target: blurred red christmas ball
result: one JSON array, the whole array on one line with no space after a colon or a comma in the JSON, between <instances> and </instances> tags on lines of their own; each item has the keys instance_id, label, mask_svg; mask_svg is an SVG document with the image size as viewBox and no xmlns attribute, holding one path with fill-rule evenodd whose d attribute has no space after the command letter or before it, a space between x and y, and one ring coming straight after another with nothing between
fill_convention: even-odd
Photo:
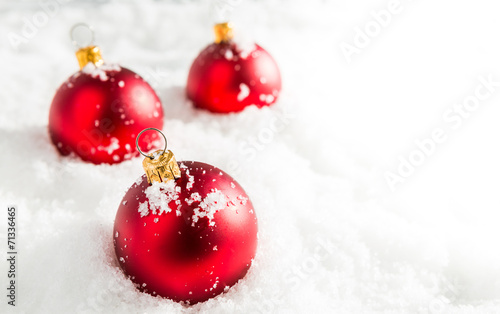
<instances>
[{"instance_id":1,"label":"blurred red christmas ball","mask_svg":"<svg viewBox=\"0 0 500 314\"><path fill-rule=\"evenodd\" d=\"M192 161L179 162L180 172L180 179L160 183L155 181L150 187L144 174L127 192L119 206L114 226L114 240L115 252L120 266L141 291L189 304L205 301L227 290L246 274L256 253L257 239L257 221L252 204L242 187L227 174L215 167L204 163Z\"/></svg>"},{"instance_id":2,"label":"blurred red christmas ball","mask_svg":"<svg viewBox=\"0 0 500 314\"><path fill-rule=\"evenodd\" d=\"M271 104L275 102L281 90L281 77L279 69L276 63L269 53L257 44L243 45L232 41L232 30L229 23L216 24L216 42L205 48L194 61L189 71L187 83L187 97L193 102L196 107L220 113L238 112L251 105L255 105L260 108Z\"/></svg>"},{"instance_id":3,"label":"blurred red christmas ball","mask_svg":"<svg viewBox=\"0 0 500 314\"><path fill-rule=\"evenodd\" d=\"M49 118L49 131L51 139L62 155L75 154L84 160L97 164L106 163L111 164L120 162L138 155L135 149L135 139L140 131L149 126L163 128L163 110L159 99L150 85L134 72L122 67L104 65L97 67L90 63L83 70L76 73L60 86L52 102ZM158 135L153 133L143 137L139 144L142 150L150 150L157 145Z\"/></svg>"},{"instance_id":4,"label":"blurred red christmas ball","mask_svg":"<svg viewBox=\"0 0 500 314\"><path fill-rule=\"evenodd\" d=\"M78 23L72 27L70 32L73 43L80 48L75 52L81 70L73 75L59 87L54 97L50 108L48 129L52 141L62 155L75 154L85 161L97 164L105 163L112 164L127 160L139 154L135 149L135 139L139 132L148 127L163 128L163 111L160 100L150 85L136 73L117 65L104 64L99 47L92 44L94 36L92 28L86 24ZM158 133L152 133L143 137L139 144L140 148L144 150L150 150L158 145Z\"/></svg>"}]
</instances>

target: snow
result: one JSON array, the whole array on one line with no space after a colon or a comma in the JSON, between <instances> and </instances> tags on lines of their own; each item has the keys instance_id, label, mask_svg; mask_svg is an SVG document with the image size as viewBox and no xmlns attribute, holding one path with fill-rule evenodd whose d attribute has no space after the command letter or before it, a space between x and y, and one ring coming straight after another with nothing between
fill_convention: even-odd
<instances>
[{"instance_id":1,"label":"snow","mask_svg":"<svg viewBox=\"0 0 500 314\"><path fill-rule=\"evenodd\" d=\"M194 210L192 218L192 226L195 226L199 219L204 217L208 218L209 222L209 226L215 226L215 222L213 221L215 213L229 206L229 199L219 190L214 190L209 193L204 197L199 205ZM190 196L193 197L193 195Z\"/></svg>"},{"instance_id":2,"label":"snow","mask_svg":"<svg viewBox=\"0 0 500 314\"><path fill-rule=\"evenodd\" d=\"M108 64L104 64L98 67L97 67L92 63L86 63L88 64L83 67L82 72L90 75L95 78L98 77L102 81L107 81L108 79L108 75L107 77L106 71L117 71L115 72L121 71L121 67L117 64L112 63ZM120 87L124 87L124 82L121 81L121 83Z\"/></svg>"},{"instance_id":3,"label":"snow","mask_svg":"<svg viewBox=\"0 0 500 314\"><path fill-rule=\"evenodd\" d=\"M2 209L15 204L18 209L18 298L15 310L2 298L0 313L428 313L495 313L500 311L499 185L500 167L498 86L473 110L464 111L459 128L443 120L443 114L461 106L478 91L486 94L479 77L500 81L500 54L498 6L495 1L398 1L400 10L347 61L339 46L342 42L353 44L356 35L393 1L271 1L215 1L210 4L195 1L59 2L58 10L33 30L24 24L44 10L41 5L49 1L3 2L0 6L0 54L1 82L0 147L0 197ZM189 307L138 292L117 266L112 241L114 216L125 192L143 174L141 157L112 166L89 164L56 154L47 132L49 106L57 88L79 68L68 33L72 25L82 21L93 25L104 60L135 70L157 90L165 113L165 134L177 160L196 160L210 163L230 174L248 193L259 222L258 253L246 278L217 298ZM185 82L191 61L213 39L214 9L233 14L236 28L271 53L282 70L283 92L270 108L248 108L240 114L216 115L194 109L185 98ZM391 191L383 175L388 171L398 173L399 155L406 159L420 149L416 142L430 139L436 127L444 131L448 140L436 144L420 165ZM0 223L0 282L7 285L6 223ZM29 32L16 49L9 43L9 33L21 34Z\"/></svg>"},{"instance_id":4,"label":"snow","mask_svg":"<svg viewBox=\"0 0 500 314\"><path fill-rule=\"evenodd\" d=\"M141 214L141 217L147 215L148 213L144 208L146 207L150 209L152 213L160 215L163 213L169 213L172 209L168 206L171 201L175 201L179 199L180 187L175 184L177 183L173 180L165 182L155 182L150 186L146 188L145 193L148 201L141 203L138 210Z\"/></svg>"},{"instance_id":5,"label":"snow","mask_svg":"<svg viewBox=\"0 0 500 314\"><path fill-rule=\"evenodd\" d=\"M240 83L239 87L240 89L240 91L237 96L237 100L241 102L242 101L249 96L250 92L250 88L245 84L244 83Z\"/></svg>"},{"instance_id":6,"label":"snow","mask_svg":"<svg viewBox=\"0 0 500 314\"><path fill-rule=\"evenodd\" d=\"M195 193L191 193L189 198L186 198L185 200L188 205L190 205L195 202L201 202L202 199L200 194L197 192L193 192Z\"/></svg>"},{"instance_id":7,"label":"snow","mask_svg":"<svg viewBox=\"0 0 500 314\"><path fill-rule=\"evenodd\" d=\"M188 178L188 182L186 186L187 190L191 190L193 188L194 184L194 177L192 174L191 176L189 170L190 169L186 170L186 175Z\"/></svg>"},{"instance_id":8,"label":"snow","mask_svg":"<svg viewBox=\"0 0 500 314\"><path fill-rule=\"evenodd\" d=\"M117 138L114 137L110 139L110 142L108 146L103 146L101 145L96 148L101 151L105 151L109 154L112 154L114 151L119 149L120 148L119 141Z\"/></svg>"}]
</instances>

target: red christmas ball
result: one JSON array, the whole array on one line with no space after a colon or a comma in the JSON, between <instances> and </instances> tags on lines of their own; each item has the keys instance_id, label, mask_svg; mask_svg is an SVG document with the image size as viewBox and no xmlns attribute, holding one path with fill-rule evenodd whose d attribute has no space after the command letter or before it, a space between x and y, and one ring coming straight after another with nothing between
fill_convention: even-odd
<instances>
[{"instance_id":1,"label":"red christmas ball","mask_svg":"<svg viewBox=\"0 0 500 314\"><path fill-rule=\"evenodd\" d=\"M160 100L150 85L142 78L131 70L114 65L104 65L97 67L90 63L80 71L76 73L60 86L53 99L49 116L49 133L52 141L62 155L75 154L84 160L97 164L105 163L112 164L127 160L139 154L135 149L135 138L140 131L147 127L153 127L161 129L163 125L163 111ZM159 138L157 133L151 133L144 136L139 143L140 148L147 151L157 147Z\"/></svg>"},{"instance_id":2,"label":"red christmas ball","mask_svg":"<svg viewBox=\"0 0 500 314\"><path fill-rule=\"evenodd\" d=\"M122 269L141 291L189 304L205 301L227 290L246 274L256 253L257 239L257 219L251 202L242 187L226 173L215 167L204 163L192 161L178 162L181 172L181 178L162 183L154 182L150 187L144 174L127 192L118 209L114 226L114 244L116 256Z\"/></svg>"},{"instance_id":3,"label":"red christmas ball","mask_svg":"<svg viewBox=\"0 0 500 314\"><path fill-rule=\"evenodd\" d=\"M268 106L275 102L281 90L281 76L277 64L268 52L258 45L251 45L251 47L242 47L231 40L227 42L213 43L203 50L194 61L189 71L187 83L187 97L193 102L196 107L219 113L238 112L251 105L255 105L260 108L264 106Z\"/></svg>"}]
</instances>

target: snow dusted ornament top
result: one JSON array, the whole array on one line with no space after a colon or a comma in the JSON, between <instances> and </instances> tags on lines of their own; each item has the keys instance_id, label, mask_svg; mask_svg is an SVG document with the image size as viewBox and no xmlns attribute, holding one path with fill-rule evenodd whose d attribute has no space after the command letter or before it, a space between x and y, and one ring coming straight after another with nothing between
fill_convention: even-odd
<instances>
[{"instance_id":1,"label":"snow dusted ornament top","mask_svg":"<svg viewBox=\"0 0 500 314\"><path fill-rule=\"evenodd\" d=\"M238 41L233 33L233 25L229 22L214 25L215 42L206 47L195 59L189 71L186 90L187 96L196 107L219 113L239 112L248 106L254 105L260 108L275 103L281 90L281 77L279 69L276 63L269 53L257 44Z\"/></svg>"},{"instance_id":2,"label":"snow dusted ornament top","mask_svg":"<svg viewBox=\"0 0 500 314\"><path fill-rule=\"evenodd\" d=\"M94 32L87 24L77 24L72 28L70 33L72 41L77 49L76 54L80 70L70 77L60 86L55 95L52 102L49 115L49 133L52 141L61 155L75 155L86 161L96 164L106 163L112 164L127 160L139 155L133 145L138 133L146 127L163 128L163 111L160 100L150 85L142 78L134 72L118 65L105 63L102 57L100 48L94 45ZM159 137L156 132L143 137L139 142L141 149L149 151L154 148L159 148Z\"/></svg>"},{"instance_id":3,"label":"snow dusted ornament top","mask_svg":"<svg viewBox=\"0 0 500 314\"><path fill-rule=\"evenodd\" d=\"M257 243L257 219L252 203L243 188L230 176L216 167L205 163L194 161L177 161L178 171L171 167L175 161L166 149L145 156L146 163L152 163L151 158L169 160L157 176L149 181L145 174L141 177L128 189L119 206L114 224L113 237L114 247L118 265L140 291L156 296L160 296L189 305L210 299L226 291L244 277L251 265L256 253Z\"/></svg>"}]
</instances>

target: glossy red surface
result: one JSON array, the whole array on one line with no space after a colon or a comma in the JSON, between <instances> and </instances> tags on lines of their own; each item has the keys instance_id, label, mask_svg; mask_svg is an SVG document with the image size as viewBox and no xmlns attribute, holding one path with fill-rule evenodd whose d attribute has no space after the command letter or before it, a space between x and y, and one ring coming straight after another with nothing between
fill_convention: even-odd
<instances>
[{"instance_id":1,"label":"glossy red surface","mask_svg":"<svg viewBox=\"0 0 500 314\"><path fill-rule=\"evenodd\" d=\"M111 164L120 162L138 155L135 145L135 140L138 133L144 129L150 127L161 129L163 125L163 111L160 100L150 85L135 73L125 68L117 71L105 70L106 80L102 80L99 76L94 77L89 74L79 71L62 84L54 96L50 110L49 119L49 133L52 141L62 155L67 155L74 153L82 159L96 164L105 163ZM139 145L144 152L161 146L158 133L154 132L149 132L141 136Z\"/></svg>"},{"instance_id":2,"label":"glossy red surface","mask_svg":"<svg viewBox=\"0 0 500 314\"><path fill-rule=\"evenodd\" d=\"M120 205L116 216L113 235L116 257L121 268L138 287L142 291L174 300L192 304L205 301L223 292L234 284L246 274L256 253L257 239L257 219L251 202L243 189L236 181L216 167L200 162L180 162L182 175L175 183L180 189L179 194L180 205L172 201L168 204L172 212L155 214L150 210L147 216L141 217L139 210L140 203L149 201L144 190L149 187L145 175L127 191ZM187 202L194 193L199 193L202 201L210 193L216 190L221 191L227 200L226 206L215 213L211 221L204 216L193 224L193 215L196 208L200 208L200 201L196 201L191 204ZM153 205L147 202L150 209Z\"/></svg>"},{"instance_id":3,"label":"glossy red surface","mask_svg":"<svg viewBox=\"0 0 500 314\"><path fill-rule=\"evenodd\" d=\"M237 112L252 104L259 107L267 106L275 102L281 90L281 77L277 64L267 51L257 45L250 51L241 51L235 43L213 43L203 50L194 61L189 71L187 83L187 97L193 102L196 107L219 113Z\"/></svg>"}]
</instances>

